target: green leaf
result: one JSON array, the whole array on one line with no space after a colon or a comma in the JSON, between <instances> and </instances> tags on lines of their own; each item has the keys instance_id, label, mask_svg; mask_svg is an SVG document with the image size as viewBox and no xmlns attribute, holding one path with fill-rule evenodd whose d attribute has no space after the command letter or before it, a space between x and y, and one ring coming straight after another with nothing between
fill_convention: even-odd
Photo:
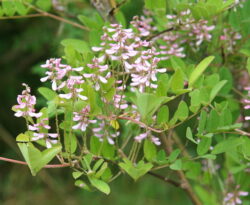
<instances>
[{"instance_id":1,"label":"green leaf","mask_svg":"<svg viewBox=\"0 0 250 205\"><path fill-rule=\"evenodd\" d=\"M83 172L77 171L76 171L72 173L73 178L76 179L77 179L83 175Z\"/></svg>"},{"instance_id":2,"label":"green leaf","mask_svg":"<svg viewBox=\"0 0 250 205\"><path fill-rule=\"evenodd\" d=\"M136 96L132 97L131 99L137 107L138 110L141 115L142 119L143 122L144 120L145 122L146 118L151 119L154 113L166 99L166 97L159 97L149 93L144 93L136 92Z\"/></svg>"},{"instance_id":3,"label":"green leaf","mask_svg":"<svg viewBox=\"0 0 250 205\"><path fill-rule=\"evenodd\" d=\"M170 59L172 66L174 69L175 70L179 70L183 71L184 70L186 66L184 62L179 58L175 56L172 56Z\"/></svg>"},{"instance_id":4,"label":"green leaf","mask_svg":"<svg viewBox=\"0 0 250 205\"><path fill-rule=\"evenodd\" d=\"M176 160L173 164L170 165L170 169L175 170L181 170L182 168L182 163L181 159Z\"/></svg>"},{"instance_id":5,"label":"green leaf","mask_svg":"<svg viewBox=\"0 0 250 205\"><path fill-rule=\"evenodd\" d=\"M231 150L235 148L244 143L244 141L240 138L228 138L230 139L226 139L220 142L216 145L212 151L212 154L219 154L230 151Z\"/></svg>"},{"instance_id":6,"label":"green leaf","mask_svg":"<svg viewBox=\"0 0 250 205\"><path fill-rule=\"evenodd\" d=\"M210 138L204 137L204 139L203 137L199 143L198 142L197 151L198 155L203 155L207 153L210 148L212 142L212 138Z\"/></svg>"},{"instance_id":7,"label":"green leaf","mask_svg":"<svg viewBox=\"0 0 250 205\"><path fill-rule=\"evenodd\" d=\"M104 173L105 171L108 167L108 163L106 162L104 162L101 167L95 175L96 178L100 178Z\"/></svg>"},{"instance_id":8,"label":"green leaf","mask_svg":"<svg viewBox=\"0 0 250 205\"><path fill-rule=\"evenodd\" d=\"M78 15L77 18L87 27L92 30L93 29L94 29L98 30L102 28L103 24L99 24L94 20L90 19L90 18L83 15Z\"/></svg>"},{"instance_id":9,"label":"green leaf","mask_svg":"<svg viewBox=\"0 0 250 205\"><path fill-rule=\"evenodd\" d=\"M216 159L216 155L211 154L207 154L199 157L202 158L215 160Z\"/></svg>"},{"instance_id":10,"label":"green leaf","mask_svg":"<svg viewBox=\"0 0 250 205\"><path fill-rule=\"evenodd\" d=\"M160 150L157 154L156 161L158 162L156 163L163 164L167 163L168 159L167 161L166 152L164 150Z\"/></svg>"},{"instance_id":11,"label":"green leaf","mask_svg":"<svg viewBox=\"0 0 250 205\"><path fill-rule=\"evenodd\" d=\"M119 11L115 13L115 17L116 21L120 24L125 28L126 28L127 24L126 19L122 11L120 9Z\"/></svg>"},{"instance_id":12,"label":"green leaf","mask_svg":"<svg viewBox=\"0 0 250 205\"><path fill-rule=\"evenodd\" d=\"M64 144L66 152L71 153L71 154L75 152L77 148L77 139L75 135L76 134L74 134L70 132L65 132L64 139Z\"/></svg>"},{"instance_id":13,"label":"green leaf","mask_svg":"<svg viewBox=\"0 0 250 205\"><path fill-rule=\"evenodd\" d=\"M16 10L18 14L22 15L26 15L28 11L28 8L25 7L24 4L23 5L20 1L16 1L15 4Z\"/></svg>"},{"instance_id":14,"label":"green leaf","mask_svg":"<svg viewBox=\"0 0 250 205\"><path fill-rule=\"evenodd\" d=\"M157 124L167 123L169 120L169 110L167 105L163 105L165 106L162 106L159 110L157 114Z\"/></svg>"},{"instance_id":15,"label":"green leaf","mask_svg":"<svg viewBox=\"0 0 250 205\"><path fill-rule=\"evenodd\" d=\"M84 189L88 191L91 191L91 189L84 181L80 180L76 180L75 182L75 186L79 187L80 188Z\"/></svg>"},{"instance_id":16,"label":"green leaf","mask_svg":"<svg viewBox=\"0 0 250 205\"><path fill-rule=\"evenodd\" d=\"M57 97L57 93L54 91L46 87L40 87L39 89L38 87L38 92L44 97L48 100L50 101L55 99Z\"/></svg>"},{"instance_id":17,"label":"green leaf","mask_svg":"<svg viewBox=\"0 0 250 205\"><path fill-rule=\"evenodd\" d=\"M196 90L193 91L189 93L189 95L191 99L191 104L189 108L191 112L195 113L196 112L199 110L201 103L200 95L200 91L196 89Z\"/></svg>"},{"instance_id":18,"label":"green leaf","mask_svg":"<svg viewBox=\"0 0 250 205\"><path fill-rule=\"evenodd\" d=\"M101 143L102 144L98 138L94 136L93 135L90 139L90 149L91 153L95 154L96 155L100 154L99 152L101 147Z\"/></svg>"},{"instance_id":19,"label":"green leaf","mask_svg":"<svg viewBox=\"0 0 250 205\"><path fill-rule=\"evenodd\" d=\"M16 137L16 141L19 142L29 142L30 141L30 137L29 136L22 133L20 134Z\"/></svg>"},{"instance_id":20,"label":"green leaf","mask_svg":"<svg viewBox=\"0 0 250 205\"><path fill-rule=\"evenodd\" d=\"M3 0L2 2L2 6L4 13L8 16L13 16L15 14L16 10L16 8L14 2L9 0Z\"/></svg>"},{"instance_id":21,"label":"green leaf","mask_svg":"<svg viewBox=\"0 0 250 205\"><path fill-rule=\"evenodd\" d=\"M184 76L182 71L178 69L178 71L177 69L171 79L171 88L174 93L178 93L180 89L181 90L184 86Z\"/></svg>"},{"instance_id":22,"label":"green leaf","mask_svg":"<svg viewBox=\"0 0 250 205\"><path fill-rule=\"evenodd\" d=\"M174 149L176 150L172 151L169 157L169 161L171 162L175 161L181 152L180 149Z\"/></svg>"},{"instance_id":23,"label":"green leaf","mask_svg":"<svg viewBox=\"0 0 250 205\"><path fill-rule=\"evenodd\" d=\"M196 144L198 143L194 140L191 128L189 126L186 131L186 135L187 139L188 139L194 143Z\"/></svg>"},{"instance_id":24,"label":"green leaf","mask_svg":"<svg viewBox=\"0 0 250 205\"><path fill-rule=\"evenodd\" d=\"M199 119L198 130L198 134L202 134L205 128L207 119L207 112L203 110L202 109Z\"/></svg>"},{"instance_id":25,"label":"green leaf","mask_svg":"<svg viewBox=\"0 0 250 205\"><path fill-rule=\"evenodd\" d=\"M101 143L103 143L102 148L102 154L105 158L110 159L114 159L116 151L115 148L115 146L109 144L107 140L106 140Z\"/></svg>"},{"instance_id":26,"label":"green leaf","mask_svg":"<svg viewBox=\"0 0 250 205\"><path fill-rule=\"evenodd\" d=\"M214 57L215 56L210 56L204 59L198 64L194 70L190 75L189 80L189 87L192 87L193 85L203 73L211 62L213 61Z\"/></svg>"},{"instance_id":27,"label":"green leaf","mask_svg":"<svg viewBox=\"0 0 250 205\"><path fill-rule=\"evenodd\" d=\"M163 75L162 73L158 79L157 84L156 95L159 96L166 96L167 94L167 92L169 88L169 78L167 74L165 72Z\"/></svg>"},{"instance_id":28,"label":"green leaf","mask_svg":"<svg viewBox=\"0 0 250 205\"><path fill-rule=\"evenodd\" d=\"M103 159L99 159L95 164L93 168L93 171L97 171L103 163L105 161Z\"/></svg>"},{"instance_id":29,"label":"green leaf","mask_svg":"<svg viewBox=\"0 0 250 205\"><path fill-rule=\"evenodd\" d=\"M221 81L213 87L213 88L210 94L210 102L214 101L213 100L219 92L227 82L227 80L222 80L224 81Z\"/></svg>"},{"instance_id":30,"label":"green leaf","mask_svg":"<svg viewBox=\"0 0 250 205\"><path fill-rule=\"evenodd\" d=\"M189 110L187 104L186 105L185 101L181 101L179 105L178 106L177 110L174 116L174 118L179 119L181 121L185 120L188 116L189 112Z\"/></svg>"},{"instance_id":31,"label":"green leaf","mask_svg":"<svg viewBox=\"0 0 250 205\"><path fill-rule=\"evenodd\" d=\"M166 1L164 0L145 0L145 8L146 8L150 10L154 10L160 12L159 15L162 15L160 14L164 15L166 11Z\"/></svg>"},{"instance_id":32,"label":"green leaf","mask_svg":"<svg viewBox=\"0 0 250 205\"><path fill-rule=\"evenodd\" d=\"M216 128L215 132L223 132L233 130L238 129L242 127L242 123L238 123L234 124L225 126L219 127Z\"/></svg>"},{"instance_id":33,"label":"green leaf","mask_svg":"<svg viewBox=\"0 0 250 205\"><path fill-rule=\"evenodd\" d=\"M242 152L245 158L249 160L250 158L250 139L247 137L245 137L243 138L244 142L242 145Z\"/></svg>"},{"instance_id":34,"label":"green leaf","mask_svg":"<svg viewBox=\"0 0 250 205\"><path fill-rule=\"evenodd\" d=\"M36 5L41 9L45 11L49 11L52 5L51 0L37 0Z\"/></svg>"},{"instance_id":35,"label":"green leaf","mask_svg":"<svg viewBox=\"0 0 250 205\"><path fill-rule=\"evenodd\" d=\"M95 187L100 191L108 195L110 193L110 189L109 185L105 182L101 180L91 177L88 177L89 180L92 185L93 186Z\"/></svg>"},{"instance_id":36,"label":"green leaf","mask_svg":"<svg viewBox=\"0 0 250 205\"><path fill-rule=\"evenodd\" d=\"M77 51L80 53L85 54L89 52L91 52L89 48L88 43L82 40L74 39L64 39L61 43L64 47L71 46Z\"/></svg>"},{"instance_id":37,"label":"green leaf","mask_svg":"<svg viewBox=\"0 0 250 205\"><path fill-rule=\"evenodd\" d=\"M127 159L123 159L124 161L124 163L119 163L119 165L123 170L127 172L129 176L130 176L135 180L139 179L141 177L147 173L149 171L150 171L153 166L151 163L145 163L142 161L141 161L136 165L135 165L130 161Z\"/></svg>"},{"instance_id":38,"label":"green leaf","mask_svg":"<svg viewBox=\"0 0 250 205\"><path fill-rule=\"evenodd\" d=\"M60 145L47 149L42 152L36 148L34 146L32 143L18 143L18 145L24 158L28 165L30 169L33 176L35 176L37 172L50 162L61 150L61 146Z\"/></svg>"},{"instance_id":39,"label":"green leaf","mask_svg":"<svg viewBox=\"0 0 250 205\"><path fill-rule=\"evenodd\" d=\"M221 81L222 80L227 80L227 82L222 88L219 93L222 94L228 94L231 90L233 86L233 79L234 81L232 74L229 69L225 68L221 68L219 73Z\"/></svg>"},{"instance_id":40,"label":"green leaf","mask_svg":"<svg viewBox=\"0 0 250 205\"><path fill-rule=\"evenodd\" d=\"M144 155L147 160L150 161L150 162L155 160L157 154L157 150L154 144L154 142L153 144L150 140L146 139L144 142L144 148L143 146L144 150L143 148L144 152Z\"/></svg>"}]
</instances>

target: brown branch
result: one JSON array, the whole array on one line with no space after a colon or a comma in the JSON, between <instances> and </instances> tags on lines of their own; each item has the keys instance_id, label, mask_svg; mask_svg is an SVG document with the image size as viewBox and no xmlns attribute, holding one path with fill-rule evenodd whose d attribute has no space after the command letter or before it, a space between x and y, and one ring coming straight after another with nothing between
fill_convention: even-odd
<instances>
[{"instance_id":1,"label":"brown branch","mask_svg":"<svg viewBox=\"0 0 250 205\"><path fill-rule=\"evenodd\" d=\"M124 116L110 116L98 115L97 118L101 119L112 120L121 119L128 120L136 124L140 125L140 126L152 131L157 133L161 133L165 131L166 130L159 130L148 126L144 123L140 121L134 119L130 117Z\"/></svg>"},{"instance_id":2,"label":"brown branch","mask_svg":"<svg viewBox=\"0 0 250 205\"><path fill-rule=\"evenodd\" d=\"M39 14L29 14L29 15L15 16L10 16L0 17L0 20L17 19L28 18L40 17L43 17L45 15Z\"/></svg>"},{"instance_id":3,"label":"brown branch","mask_svg":"<svg viewBox=\"0 0 250 205\"><path fill-rule=\"evenodd\" d=\"M150 41L155 38L165 33L175 30L175 27L171 27L171 28L166 29L158 33L152 35L145 39L148 41Z\"/></svg>"},{"instance_id":4,"label":"brown branch","mask_svg":"<svg viewBox=\"0 0 250 205\"><path fill-rule=\"evenodd\" d=\"M134 123L139 125L147 129L157 133L161 133L165 131L166 130L159 130L148 126L144 123L140 121L134 119L130 117L120 116L116 117L119 119L123 119L128 120L134 122Z\"/></svg>"},{"instance_id":5,"label":"brown branch","mask_svg":"<svg viewBox=\"0 0 250 205\"><path fill-rule=\"evenodd\" d=\"M26 162L12 159L7 158L3 157L0 157L0 161L4 161L17 164L25 165L27 166L28 164ZM57 168L70 167L70 164L68 163L64 163L66 164L54 164L46 165L42 168Z\"/></svg>"},{"instance_id":6,"label":"brown branch","mask_svg":"<svg viewBox=\"0 0 250 205\"><path fill-rule=\"evenodd\" d=\"M38 12L38 14L33 14L21 16L4 17L1 17L0 20L3 19L17 19L24 18L41 17L47 17L63 22L71 25L75 27L80 28L80 29L89 31L89 28L86 27L82 25L67 19L65 19L59 16L49 13L38 8L33 5L30 4L26 2L23 2L25 5L29 7ZM1 3L2 0L0 0Z\"/></svg>"},{"instance_id":7,"label":"brown branch","mask_svg":"<svg viewBox=\"0 0 250 205\"><path fill-rule=\"evenodd\" d=\"M179 177L181 181L181 183L179 187L183 189L187 194L194 205L202 205L201 201L200 200L196 195L191 186L183 171L181 170L176 170L176 172ZM170 150L172 150L172 143L169 143L169 139L165 140L167 139L164 140L164 138L171 137L170 135L168 136L167 136L164 134L162 134L162 139L161 139L164 145L164 149L167 154L169 155L171 153ZM172 136L172 132L170 129L169 131L169 133L170 131Z\"/></svg>"},{"instance_id":8,"label":"brown branch","mask_svg":"<svg viewBox=\"0 0 250 205\"><path fill-rule=\"evenodd\" d=\"M182 185L180 183L168 178L152 172L148 172L148 174L157 178L165 182L177 187L180 187Z\"/></svg>"}]
</instances>

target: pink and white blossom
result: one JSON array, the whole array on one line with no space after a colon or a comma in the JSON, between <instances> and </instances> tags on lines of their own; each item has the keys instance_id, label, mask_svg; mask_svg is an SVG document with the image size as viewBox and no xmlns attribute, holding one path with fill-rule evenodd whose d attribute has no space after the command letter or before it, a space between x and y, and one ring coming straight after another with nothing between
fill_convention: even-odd
<instances>
[{"instance_id":1,"label":"pink and white blossom","mask_svg":"<svg viewBox=\"0 0 250 205\"><path fill-rule=\"evenodd\" d=\"M38 118L42 116L42 113L36 113L35 110L34 106L36 105L36 97L31 95L30 94L31 91L29 86L26 84L24 83L21 85L25 86L25 90L23 90L21 95L18 95L17 99L18 105L13 106L14 109L16 113L15 114L16 117L33 117Z\"/></svg>"}]
</instances>

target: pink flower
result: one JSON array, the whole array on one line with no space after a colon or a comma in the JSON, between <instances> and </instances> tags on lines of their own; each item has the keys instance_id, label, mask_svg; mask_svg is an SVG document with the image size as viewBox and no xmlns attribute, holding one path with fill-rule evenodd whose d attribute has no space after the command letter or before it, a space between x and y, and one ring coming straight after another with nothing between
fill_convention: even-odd
<instances>
[{"instance_id":1,"label":"pink flower","mask_svg":"<svg viewBox=\"0 0 250 205\"><path fill-rule=\"evenodd\" d=\"M147 132L140 134L134 138L136 142L137 141L139 143L141 143L144 139L149 138L154 144L158 146L159 145L162 143L160 142L159 138L156 137L151 134L151 131L147 131Z\"/></svg>"},{"instance_id":2,"label":"pink flower","mask_svg":"<svg viewBox=\"0 0 250 205\"><path fill-rule=\"evenodd\" d=\"M57 90L58 88L58 84L57 86L58 81L62 80L63 78L71 68L69 66L62 64L61 63L61 59L53 59L55 58L48 60L47 59L46 64L40 66L49 70L45 72L48 75L40 79L43 83L44 82L48 80L51 80L52 84L52 88L53 90Z\"/></svg>"},{"instance_id":3,"label":"pink flower","mask_svg":"<svg viewBox=\"0 0 250 205\"><path fill-rule=\"evenodd\" d=\"M61 83L64 85L65 85L69 92L64 94L59 94L59 97L66 99L69 99L77 97L81 99L81 100L85 100L89 99L81 94L80 93L84 90L79 86L84 83L84 79L83 81L82 76L70 76L65 83Z\"/></svg>"},{"instance_id":4,"label":"pink flower","mask_svg":"<svg viewBox=\"0 0 250 205\"><path fill-rule=\"evenodd\" d=\"M47 148L51 148L52 146L52 144L57 144L58 142L58 140L56 139L58 136L58 134L54 133L34 133L34 138L33 136L32 140L35 141L42 139L45 139L46 146Z\"/></svg>"},{"instance_id":5,"label":"pink flower","mask_svg":"<svg viewBox=\"0 0 250 205\"><path fill-rule=\"evenodd\" d=\"M77 112L72 113L74 114L73 121L77 122L79 123L75 125L71 128L76 130L79 129L83 131L83 132L87 130L86 129L90 123L95 123L98 121L94 120L89 120L89 116L90 108L91 107L87 106L86 107L81 110L83 111Z\"/></svg>"},{"instance_id":6,"label":"pink flower","mask_svg":"<svg viewBox=\"0 0 250 205\"><path fill-rule=\"evenodd\" d=\"M116 144L115 143L114 139L120 135L120 134L121 133L116 131L114 134L112 130L106 129L106 125L104 120L100 120L102 121L98 124L100 126L98 127L92 128L93 134L95 137L99 138L100 141L104 141L102 140L107 139L108 143L112 145Z\"/></svg>"},{"instance_id":7,"label":"pink flower","mask_svg":"<svg viewBox=\"0 0 250 205\"><path fill-rule=\"evenodd\" d=\"M23 83L22 85L25 86L26 89L22 91L22 94L20 95L18 95L17 99L18 105L13 106L13 109L14 107L16 113L15 114L16 117L35 117L37 118L42 116L42 113L35 113L35 109L34 107L36 103L36 97L31 95L30 94L30 87L26 84Z\"/></svg>"},{"instance_id":8,"label":"pink flower","mask_svg":"<svg viewBox=\"0 0 250 205\"><path fill-rule=\"evenodd\" d=\"M248 196L249 193L244 191L238 191L239 187L240 186L237 186L235 191L233 192L227 193L223 200L223 205L233 205L242 204L242 200L239 198L242 196Z\"/></svg>"}]
</instances>

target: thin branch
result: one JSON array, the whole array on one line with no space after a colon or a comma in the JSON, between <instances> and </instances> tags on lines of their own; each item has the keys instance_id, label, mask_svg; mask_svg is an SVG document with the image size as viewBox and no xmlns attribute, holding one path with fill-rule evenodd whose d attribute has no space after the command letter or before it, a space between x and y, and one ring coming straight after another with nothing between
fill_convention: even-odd
<instances>
[{"instance_id":1,"label":"thin branch","mask_svg":"<svg viewBox=\"0 0 250 205\"><path fill-rule=\"evenodd\" d=\"M3 19L16 19L23 18L40 17L47 17L63 22L71 25L75 27L80 28L80 29L89 31L89 28L86 27L82 25L67 19L65 19L59 16L49 13L38 8L33 5L30 4L26 2L22 2L27 6L28 6L34 10L38 12L38 14L33 14L21 16L4 17L1 17L0 20ZM1 3L2 0L0 0Z\"/></svg>"},{"instance_id":2,"label":"thin branch","mask_svg":"<svg viewBox=\"0 0 250 205\"><path fill-rule=\"evenodd\" d=\"M44 17L44 15L40 14L29 14L29 15L15 16L8 16L0 17L0 20L17 19L28 18L40 17Z\"/></svg>"},{"instance_id":3,"label":"thin branch","mask_svg":"<svg viewBox=\"0 0 250 205\"><path fill-rule=\"evenodd\" d=\"M202 205L199 198L197 197L190 184L183 171L181 170L176 170L176 172L179 177L181 181L181 183L179 187L183 189L187 194L194 205ZM165 151L169 156L170 152L168 151L172 150L172 143L168 143L168 140L164 140L164 138L168 138L165 134L161 134L163 135L161 140L165 146L164 147ZM168 136L169 137L171 137L172 136Z\"/></svg>"},{"instance_id":4,"label":"thin branch","mask_svg":"<svg viewBox=\"0 0 250 205\"><path fill-rule=\"evenodd\" d=\"M168 178L152 172L148 172L148 174L157 178L165 182L177 187L180 187L182 185L180 183Z\"/></svg>"},{"instance_id":5,"label":"thin branch","mask_svg":"<svg viewBox=\"0 0 250 205\"><path fill-rule=\"evenodd\" d=\"M25 165L27 166L28 164L26 162L12 159L7 158L3 157L0 157L0 161L4 161L17 164ZM42 168L57 168L70 167L70 164L68 163L64 163L66 164L54 164L46 165Z\"/></svg>"},{"instance_id":6,"label":"thin branch","mask_svg":"<svg viewBox=\"0 0 250 205\"><path fill-rule=\"evenodd\" d=\"M175 27L171 27L171 28L166 29L158 33L152 35L145 39L148 41L150 41L155 38L165 33L172 31L176 29Z\"/></svg>"},{"instance_id":7,"label":"thin branch","mask_svg":"<svg viewBox=\"0 0 250 205\"><path fill-rule=\"evenodd\" d=\"M147 129L157 133L161 133L165 131L166 130L159 130L148 126L144 123L140 121L134 119L130 117L120 116L116 117L119 119L123 119L128 120L134 122L134 123L139 125Z\"/></svg>"},{"instance_id":8,"label":"thin branch","mask_svg":"<svg viewBox=\"0 0 250 205\"><path fill-rule=\"evenodd\" d=\"M250 133L244 131L239 129L236 129L234 130L238 132L236 133L243 135L250 136Z\"/></svg>"},{"instance_id":9,"label":"thin branch","mask_svg":"<svg viewBox=\"0 0 250 205\"><path fill-rule=\"evenodd\" d=\"M152 131L157 133L161 133L165 131L166 130L159 130L148 126L144 123L140 121L134 119L130 117L124 116L108 116L100 115L96 117L100 119L112 120L121 119L128 120L136 124L140 125L140 126Z\"/></svg>"}]
</instances>

